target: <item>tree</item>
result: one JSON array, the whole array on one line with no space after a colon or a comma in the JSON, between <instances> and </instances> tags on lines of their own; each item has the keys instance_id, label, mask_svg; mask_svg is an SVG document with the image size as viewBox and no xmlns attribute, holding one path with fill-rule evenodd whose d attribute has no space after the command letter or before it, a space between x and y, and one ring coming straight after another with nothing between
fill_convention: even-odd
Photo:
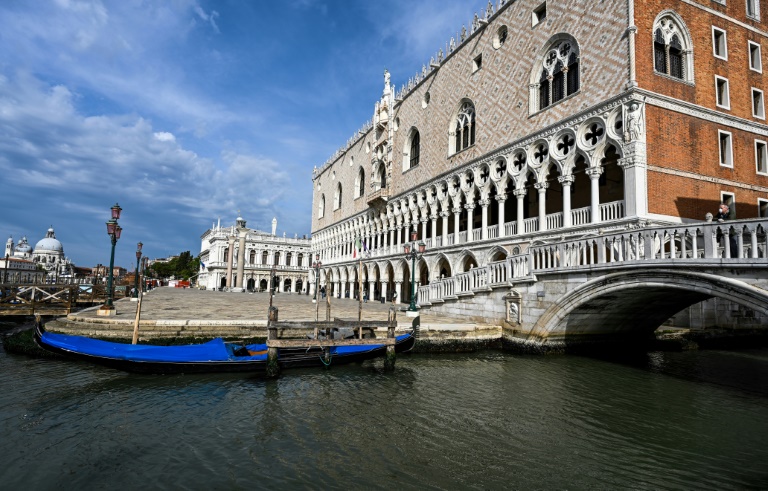
<instances>
[{"instance_id":1,"label":"tree","mask_svg":"<svg viewBox=\"0 0 768 491\"><path fill-rule=\"evenodd\" d=\"M150 269L154 272L155 275L161 278L171 278L188 280L193 276L197 274L199 270L199 258L191 255L190 251L184 251L169 261L163 263L157 262L152 265Z\"/></svg>"}]
</instances>

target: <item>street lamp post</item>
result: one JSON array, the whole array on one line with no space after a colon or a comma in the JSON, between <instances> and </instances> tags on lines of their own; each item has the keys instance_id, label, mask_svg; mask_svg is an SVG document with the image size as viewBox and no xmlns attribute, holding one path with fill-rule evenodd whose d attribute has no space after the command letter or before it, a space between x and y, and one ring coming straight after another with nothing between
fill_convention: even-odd
<instances>
[{"instance_id":1,"label":"street lamp post","mask_svg":"<svg viewBox=\"0 0 768 491\"><path fill-rule=\"evenodd\" d=\"M421 258L427 245L422 241L416 242L417 238L417 234L414 230L411 235L411 243L404 244L404 251L406 260L410 258L412 262L411 273L412 271L411 292L411 298L410 305L407 310L410 312L417 312L416 303L415 272L415 261Z\"/></svg>"},{"instance_id":2,"label":"street lamp post","mask_svg":"<svg viewBox=\"0 0 768 491\"><path fill-rule=\"evenodd\" d=\"M318 295L319 281L319 271L322 265L319 254L315 254L315 261L312 265L315 272L315 289L313 299L313 303L317 302Z\"/></svg>"},{"instance_id":3,"label":"street lamp post","mask_svg":"<svg viewBox=\"0 0 768 491\"><path fill-rule=\"evenodd\" d=\"M108 235L111 237L111 252L109 269L108 273L107 296L107 301L99 310L99 315L115 315L113 299L113 289L112 291L113 278L114 260L115 246L121 235L122 230L117 221L120 217L122 209L117 203L111 208L112 218L106 223Z\"/></svg>"},{"instance_id":4,"label":"street lamp post","mask_svg":"<svg viewBox=\"0 0 768 491\"><path fill-rule=\"evenodd\" d=\"M139 280L140 262L142 255L142 249L143 245L141 241L137 245L136 258L137 262L136 263L135 280L135 284L133 298L138 298L139 294Z\"/></svg>"}]
</instances>

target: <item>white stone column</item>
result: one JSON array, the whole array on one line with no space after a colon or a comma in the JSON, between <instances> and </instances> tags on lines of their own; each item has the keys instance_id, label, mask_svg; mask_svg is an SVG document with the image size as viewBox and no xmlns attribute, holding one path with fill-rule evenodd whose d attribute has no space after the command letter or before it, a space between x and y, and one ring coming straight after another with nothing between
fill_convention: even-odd
<instances>
[{"instance_id":1,"label":"white stone column","mask_svg":"<svg viewBox=\"0 0 768 491\"><path fill-rule=\"evenodd\" d=\"M600 223L600 211L599 206L600 202L599 191L599 179L603 171L603 167L593 167L586 170L586 172L590 178L591 190L591 223Z\"/></svg>"},{"instance_id":2,"label":"white stone column","mask_svg":"<svg viewBox=\"0 0 768 491\"><path fill-rule=\"evenodd\" d=\"M498 203L498 237L505 237L505 208L506 194L501 194L497 195L496 199Z\"/></svg>"},{"instance_id":3,"label":"white stone column","mask_svg":"<svg viewBox=\"0 0 768 491\"><path fill-rule=\"evenodd\" d=\"M546 214L546 191L548 187L548 182L541 182L534 185L538 192L539 224L538 231L547 231Z\"/></svg>"},{"instance_id":4,"label":"white stone column","mask_svg":"<svg viewBox=\"0 0 768 491\"><path fill-rule=\"evenodd\" d=\"M626 217L645 217L648 213L647 172L647 164L645 158L645 144L640 142L632 144L637 150L636 156L620 159L617 164L623 169L624 181L624 211Z\"/></svg>"},{"instance_id":5,"label":"white stone column","mask_svg":"<svg viewBox=\"0 0 768 491\"><path fill-rule=\"evenodd\" d=\"M448 245L447 240L449 225L449 221L450 213L447 211L442 211L440 214L442 218L442 246L444 247Z\"/></svg>"},{"instance_id":6,"label":"white stone column","mask_svg":"<svg viewBox=\"0 0 768 491\"><path fill-rule=\"evenodd\" d=\"M473 241L473 211L475 207L475 203L466 203L465 207L467 219L467 231L466 242L468 243Z\"/></svg>"},{"instance_id":7,"label":"white stone column","mask_svg":"<svg viewBox=\"0 0 768 491\"><path fill-rule=\"evenodd\" d=\"M563 204L563 226L564 228L572 226L571 213L571 187L574 180L574 176L570 175L557 177L562 186Z\"/></svg>"},{"instance_id":8,"label":"white stone column","mask_svg":"<svg viewBox=\"0 0 768 491\"><path fill-rule=\"evenodd\" d=\"M369 281L368 290L368 298L371 302L375 300L374 296L375 288L375 283L374 279Z\"/></svg>"},{"instance_id":9,"label":"white stone column","mask_svg":"<svg viewBox=\"0 0 768 491\"><path fill-rule=\"evenodd\" d=\"M525 233L524 220L524 200L527 193L527 189L516 189L514 193L517 199L517 234L520 235Z\"/></svg>"},{"instance_id":10,"label":"white stone column","mask_svg":"<svg viewBox=\"0 0 768 491\"><path fill-rule=\"evenodd\" d=\"M245 289L245 275L244 271L245 267L245 256L246 230L238 230L239 240L239 247L237 265L237 285L240 290Z\"/></svg>"},{"instance_id":11,"label":"white stone column","mask_svg":"<svg viewBox=\"0 0 768 491\"><path fill-rule=\"evenodd\" d=\"M456 206L458 207L453 208L454 216L455 219L454 224L454 245L460 243L459 237L460 229L460 215L462 210L460 206Z\"/></svg>"},{"instance_id":12,"label":"white stone column","mask_svg":"<svg viewBox=\"0 0 768 491\"><path fill-rule=\"evenodd\" d=\"M479 203L481 206L482 220L481 225L482 229L481 230L481 239L484 240L488 239L488 207L491 201L487 199L482 199Z\"/></svg>"},{"instance_id":13,"label":"white stone column","mask_svg":"<svg viewBox=\"0 0 768 491\"><path fill-rule=\"evenodd\" d=\"M427 223L429 219L426 215L425 215L423 219L421 221L421 240L426 242L427 238Z\"/></svg>"},{"instance_id":14,"label":"white stone column","mask_svg":"<svg viewBox=\"0 0 768 491\"><path fill-rule=\"evenodd\" d=\"M395 281L395 286L396 298L395 303L400 305L401 301L401 286L402 282L400 281Z\"/></svg>"},{"instance_id":15,"label":"white stone column","mask_svg":"<svg viewBox=\"0 0 768 491\"><path fill-rule=\"evenodd\" d=\"M436 232L436 228L438 215L437 214L433 214L430 216L431 220L431 233L432 245L433 249L437 245L436 238L437 237Z\"/></svg>"},{"instance_id":16,"label":"white stone column","mask_svg":"<svg viewBox=\"0 0 768 491\"><path fill-rule=\"evenodd\" d=\"M381 295L385 300L386 302L387 296L387 284L388 282L384 280L382 280L381 283Z\"/></svg>"},{"instance_id":17,"label":"white stone column","mask_svg":"<svg viewBox=\"0 0 768 491\"><path fill-rule=\"evenodd\" d=\"M233 285L232 278L233 280L233 276L232 269L233 271L234 253L234 245L235 235L228 236L228 248L227 269L226 284L226 288L230 289Z\"/></svg>"}]
</instances>

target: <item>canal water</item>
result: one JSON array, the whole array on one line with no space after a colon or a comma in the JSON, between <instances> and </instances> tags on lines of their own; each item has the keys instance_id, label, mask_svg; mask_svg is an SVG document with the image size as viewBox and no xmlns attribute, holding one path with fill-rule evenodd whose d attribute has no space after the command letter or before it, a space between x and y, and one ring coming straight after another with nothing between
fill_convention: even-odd
<instances>
[{"instance_id":1,"label":"canal water","mask_svg":"<svg viewBox=\"0 0 768 491\"><path fill-rule=\"evenodd\" d=\"M293 370L274 382L247 375L139 376L71 361L32 358L0 352L0 489L310 489L768 489L768 349L734 351L654 352L616 361L574 356L520 356L492 350L473 354L400 356L395 373L383 373L380 361L315 370Z\"/></svg>"}]
</instances>

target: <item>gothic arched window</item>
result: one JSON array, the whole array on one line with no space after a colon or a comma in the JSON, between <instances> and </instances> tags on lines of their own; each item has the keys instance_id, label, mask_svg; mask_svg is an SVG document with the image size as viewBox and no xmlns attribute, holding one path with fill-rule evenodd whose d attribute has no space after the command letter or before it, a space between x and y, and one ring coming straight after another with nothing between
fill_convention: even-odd
<instances>
[{"instance_id":1,"label":"gothic arched window","mask_svg":"<svg viewBox=\"0 0 768 491\"><path fill-rule=\"evenodd\" d=\"M545 50L541 64L537 65L536 76L533 80L530 94L531 100L531 112L540 111L579 91L580 86L579 61L579 53L577 44L573 38L560 36Z\"/></svg>"},{"instance_id":2,"label":"gothic arched window","mask_svg":"<svg viewBox=\"0 0 768 491\"><path fill-rule=\"evenodd\" d=\"M358 171L358 175L355 184L355 198L364 196L365 192L365 172L361 166Z\"/></svg>"},{"instance_id":3,"label":"gothic arched window","mask_svg":"<svg viewBox=\"0 0 768 491\"><path fill-rule=\"evenodd\" d=\"M456 118L452 131L453 135L451 153L457 153L475 144L476 122L475 106L469 101L465 101L461 106Z\"/></svg>"},{"instance_id":4,"label":"gothic arched window","mask_svg":"<svg viewBox=\"0 0 768 491\"><path fill-rule=\"evenodd\" d=\"M325 203L325 197L323 193L320 198L318 206L318 218L322 218L324 217Z\"/></svg>"},{"instance_id":5,"label":"gothic arched window","mask_svg":"<svg viewBox=\"0 0 768 491\"><path fill-rule=\"evenodd\" d=\"M653 44L654 72L693 83L692 45L690 37L687 29L681 20L674 13L666 13L658 19L654 25Z\"/></svg>"},{"instance_id":6,"label":"gothic arched window","mask_svg":"<svg viewBox=\"0 0 768 491\"><path fill-rule=\"evenodd\" d=\"M420 135L418 131L414 131L414 132L411 138L410 153L410 168L416 167L419 163L420 157Z\"/></svg>"},{"instance_id":7,"label":"gothic arched window","mask_svg":"<svg viewBox=\"0 0 768 491\"><path fill-rule=\"evenodd\" d=\"M338 210L341 206L342 200L342 187L340 182L337 186L336 191L334 197L334 210Z\"/></svg>"}]
</instances>

